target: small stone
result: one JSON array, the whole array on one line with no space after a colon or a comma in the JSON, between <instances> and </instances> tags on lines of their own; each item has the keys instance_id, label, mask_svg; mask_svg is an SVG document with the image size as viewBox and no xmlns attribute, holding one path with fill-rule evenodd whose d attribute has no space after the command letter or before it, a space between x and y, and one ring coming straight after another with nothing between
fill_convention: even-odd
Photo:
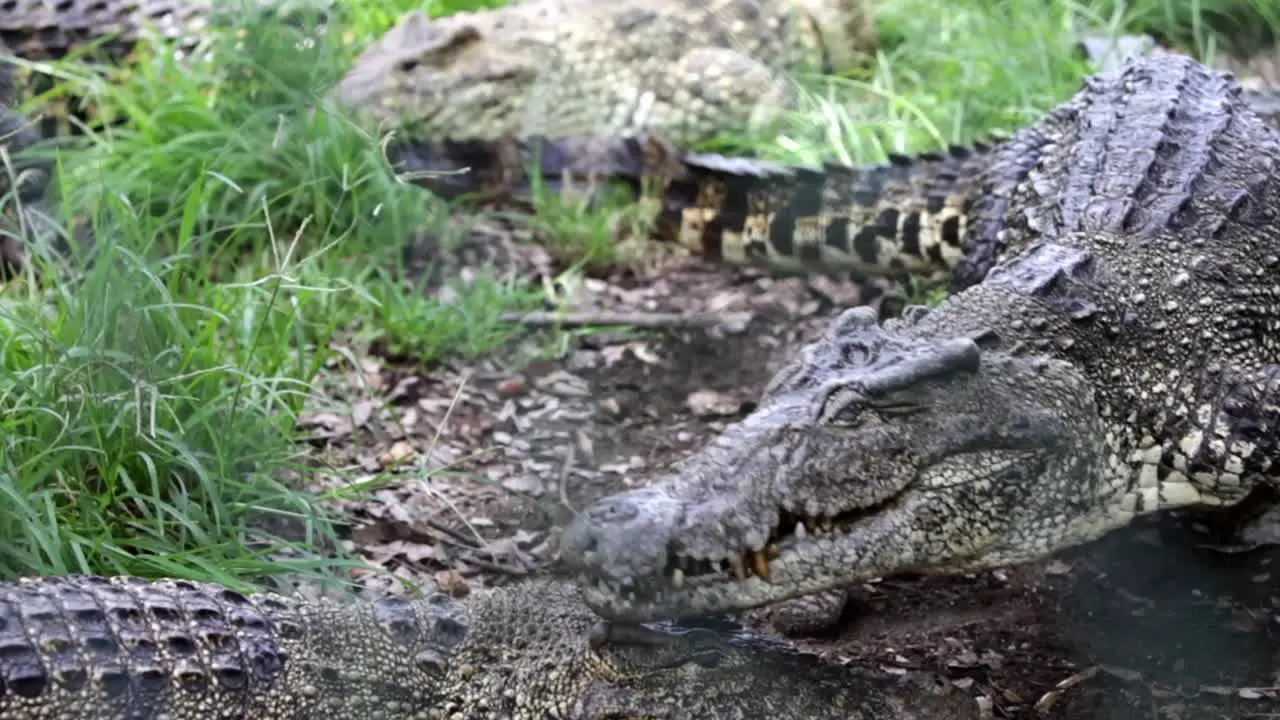
<instances>
[{"instance_id":1,"label":"small stone","mask_svg":"<svg viewBox=\"0 0 1280 720\"><path fill-rule=\"evenodd\" d=\"M507 398L513 398L522 394L528 389L528 384L523 377L512 377L499 382L497 386L497 391L500 397Z\"/></svg>"},{"instance_id":2,"label":"small stone","mask_svg":"<svg viewBox=\"0 0 1280 720\"><path fill-rule=\"evenodd\" d=\"M383 467L389 467L399 465L411 459L417 455L417 451L413 446L406 442L402 441L398 441L391 446L388 450L379 456L379 461Z\"/></svg>"},{"instance_id":3,"label":"small stone","mask_svg":"<svg viewBox=\"0 0 1280 720\"><path fill-rule=\"evenodd\" d=\"M686 404L694 415L701 418L720 417L726 417L736 415L741 411L742 405L741 401L727 394L709 390L700 390L692 393L686 398Z\"/></svg>"}]
</instances>

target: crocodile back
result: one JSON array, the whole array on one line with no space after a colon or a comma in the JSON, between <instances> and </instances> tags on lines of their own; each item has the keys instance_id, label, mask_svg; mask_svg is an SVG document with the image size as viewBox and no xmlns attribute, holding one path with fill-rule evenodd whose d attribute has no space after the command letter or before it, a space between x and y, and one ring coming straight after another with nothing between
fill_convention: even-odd
<instances>
[{"instance_id":1,"label":"crocodile back","mask_svg":"<svg viewBox=\"0 0 1280 720\"><path fill-rule=\"evenodd\" d=\"M210 717L291 720L322 717L338 720L372 717L389 707L422 708L433 691L441 659L466 636L468 618L463 607L442 595L417 604L393 596L366 603L340 604L331 600L307 601L267 593L246 595L224 587L180 580L149 580L125 577L60 576L0 584L0 719L101 720L160 718L187 720Z\"/></svg>"}]
</instances>

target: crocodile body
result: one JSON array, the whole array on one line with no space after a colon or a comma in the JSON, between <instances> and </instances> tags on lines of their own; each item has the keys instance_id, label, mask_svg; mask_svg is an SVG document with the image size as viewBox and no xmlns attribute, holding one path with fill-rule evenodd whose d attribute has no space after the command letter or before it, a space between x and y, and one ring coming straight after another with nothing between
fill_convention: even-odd
<instances>
[{"instance_id":1,"label":"crocodile body","mask_svg":"<svg viewBox=\"0 0 1280 720\"><path fill-rule=\"evenodd\" d=\"M857 0L807 0L798 4L755 0L721 0L693 5L665 0L650 0L639 5L627 0L526 0L501 8L432 19L423 11L407 12L395 26L365 50L332 94L342 106L385 127L406 128L432 136L466 139L542 133L550 135L658 133L682 145L763 125L794 102L793 76L802 71L835 72L852 68L874 46L870 20ZM152 30L186 48L194 46L233 4L196 0L15 0L0 7L0 40L17 57L55 60L88 43L98 43L111 59L120 60ZM247 0L250 8L296 10L298 4L284 0ZM329 11L335 4L322 0L301 3Z\"/></svg>"},{"instance_id":2,"label":"crocodile body","mask_svg":"<svg viewBox=\"0 0 1280 720\"><path fill-rule=\"evenodd\" d=\"M664 624L648 627L609 627L582 605L572 585L541 581L482 592L461 600L437 593L418 600L390 597L345 603L329 599L306 600L269 593L245 595L220 586L176 580L64 576L0 583L0 720L202 720L206 718L269 720L323 720L504 718L511 720L554 718L600 719L755 718L854 720L964 720L977 717L974 700L924 674L900 678L856 670L795 650L783 641L744 630L693 628Z\"/></svg>"},{"instance_id":3,"label":"crocodile body","mask_svg":"<svg viewBox=\"0 0 1280 720\"><path fill-rule=\"evenodd\" d=\"M713 0L696 4L671 0L525 0L499 9L431 19L421 11L407 13L392 29L364 51L334 93L343 104L388 126L414 128L414 135L464 139L535 135L561 136L657 134L678 145L694 144L719 134L763 128L795 102L794 77L801 72L839 72L853 68L874 46L870 22L862 0Z\"/></svg>"},{"instance_id":4,"label":"crocodile body","mask_svg":"<svg viewBox=\"0 0 1280 720\"><path fill-rule=\"evenodd\" d=\"M1168 508L1234 506L1258 486L1275 484L1280 446L1280 134L1252 111L1232 77L1179 55L1158 54L1091 77L1077 95L988 152L961 205L966 238L956 292L934 309L916 307L882 324L868 308L849 309L770 381L754 411L647 487L607 498L583 512L563 536L563 559L583 574L584 599L605 617L637 621L750 608L833 591L865 579L900 573L953 574L1023 563L1096 539L1140 515Z\"/></svg>"}]
</instances>

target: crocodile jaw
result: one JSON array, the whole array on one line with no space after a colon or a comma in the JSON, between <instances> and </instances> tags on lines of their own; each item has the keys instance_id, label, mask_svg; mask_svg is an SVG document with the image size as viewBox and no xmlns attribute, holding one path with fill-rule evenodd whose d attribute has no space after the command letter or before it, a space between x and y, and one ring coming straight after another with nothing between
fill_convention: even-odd
<instances>
[{"instance_id":1,"label":"crocodile jaw","mask_svg":"<svg viewBox=\"0 0 1280 720\"><path fill-rule=\"evenodd\" d=\"M1137 514L1135 498L1121 477L1105 483L1109 494L1077 516L1062 516L1061 524L1041 524L1039 512L1024 500L1021 514L1011 494L1007 503L992 502L990 511L979 514L969 495L948 493L950 471L979 459L958 455L947 471L937 472L860 519L841 523L821 535L810 533L802 541L793 537L779 543L764 575L751 570L747 560L745 576L729 571L684 578L677 584L672 582L673 559L668 555L661 572L641 571L612 554L608 572L600 572L604 564L582 584L583 601L599 615L620 622L648 622L659 619L691 617L758 607L904 572L938 575L968 573L1036 560L1053 551L1091 541L1128 522ZM1003 461L992 463L993 455L984 456L984 479L971 478L965 484L976 492L1022 482L1018 479L1035 476L1043 478L1076 476L1081 467L1068 463L1061 474L1048 466L1049 454L1020 451L1004 454Z\"/></svg>"},{"instance_id":2,"label":"crocodile jaw","mask_svg":"<svg viewBox=\"0 0 1280 720\"><path fill-rule=\"evenodd\" d=\"M909 518L922 498L908 492L884 512L860 522L846 533L791 542L768 565L768 579L755 573L739 579L728 573L707 577L695 577L682 580L678 588L672 584L670 575L659 577L651 573L643 576L650 584L643 586L614 582L602 577L583 585L582 596L587 605L601 616L620 622L649 622L659 619L692 617L720 611L752 608L826 590L846 584L841 580L851 567L860 566L869 567L887 560L893 565L904 558L884 558L886 549L903 547L900 538L911 536ZM630 572L626 577L633 582L641 576Z\"/></svg>"},{"instance_id":3,"label":"crocodile jaw","mask_svg":"<svg viewBox=\"0 0 1280 720\"><path fill-rule=\"evenodd\" d=\"M604 618L625 623L648 623L653 620L691 618L720 612L746 610L900 573L943 575L971 573L1039 560L1053 552L1097 539L1157 506L1144 507L1124 476L1102 479L1109 495L1077 516L1061 516L1061 524L1039 525L1037 512L1020 515L1009 506L983 515L958 515L957 508L973 504L938 492L936 488L910 489L866 517L822 535L782 542L763 576L750 570L743 578L730 571L681 580L677 587L668 568L663 574L643 572L630 565L621 579L608 573L591 574L581 585L585 604ZM1014 483L1027 470L1043 467L1044 457L1020 454L1008 457L1003 475ZM995 483L974 482L975 488L999 485ZM623 568L621 562L613 562L612 570ZM1074 467L1062 478L1077 473ZM1041 477L1057 474L1047 470ZM955 532L963 523L965 532Z\"/></svg>"}]
</instances>

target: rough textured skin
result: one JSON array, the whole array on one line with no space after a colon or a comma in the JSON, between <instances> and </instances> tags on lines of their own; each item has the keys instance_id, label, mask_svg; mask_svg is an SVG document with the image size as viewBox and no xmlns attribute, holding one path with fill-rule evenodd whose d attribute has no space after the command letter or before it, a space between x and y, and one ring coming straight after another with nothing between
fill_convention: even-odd
<instances>
[{"instance_id":1,"label":"rough textured skin","mask_svg":"<svg viewBox=\"0 0 1280 720\"><path fill-rule=\"evenodd\" d=\"M585 511L564 534L564 559L583 574L585 601L607 618L645 620L760 606L898 572L959 573L1030 561L1097 538L1143 513L1174 507L1233 505L1259 484L1274 482L1280 443L1280 137L1247 106L1232 78L1182 56L1157 54L1092 77L1075 97L996 148L967 208L967 253L958 267L959 292L934 309L916 308L880 326L867 308L850 309L771 380L756 410L649 488L610 497Z\"/></svg>"},{"instance_id":2,"label":"rough textured skin","mask_svg":"<svg viewBox=\"0 0 1280 720\"><path fill-rule=\"evenodd\" d=\"M712 0L700 3L661 0L526 0L501 9L432 19L421 11L411 12L362 54L335 92L341 103L392 127L413 126L415 135L469 139L543 134L548 136L657 134L682 146L722 133L764 127L794 100L792 83L797 72L837 72L849 68L873 46L873 36L862 0Z\"/></svg>"},{"instance_id":3,"label":"rough textured skin","mask_svg":"<svg viewBox=\"0 0 1280 720\"><path fill-rule=\"evenodd\" d=\"M982 217L980 201L990 190L1004 187L1025 171L1019 164L1034 157L1009 150L1035 140L1022 133L1003 142L995 140L909 156L892 155L887 164L856 167L829 164L817 169L706 155L689 155L686 177L667 186L664 199L664 229L682 245L710 259L742 265L758 265L785 272L844 271L866 276L913 277L936 280L964 271L953 285L961 288L982 279L972 267L961 263L973 239L972 224ZM1274 127L1280 127L1280 90L1245 92L1241 100Z\"/></svg>"},{"instance_id":4,"label":"rough textured skin","mask_svg":"<svg viewBox=\"0 0 1280 720\"><path fill-rule=\"evenodd\" d=\"M468 194L509 199L527 196L530 169L536 169L548 184L591 194L601 181L629 183L635 193L655 199L653 240L676 243L709 261L765 267L778 274L847 273L862 280L881 311L892 316L914 289L947 284L962 255L969 201L990 160L991 144L983 143L913 156L893 155L887 163L877 165L805 167L760 160L687 152L658 136L610 137L594 136L556 137L534 136L496 140L416 140L391 144L387 152L399 174L449 200Z\"/></svg>"},{"instance_id":5,"label":"rough textured skin","mask_svg":"<svg viewBox=\"0 0 1280 720\"><path fill-rule=\"evenodd\" d=\"M0 584L0 720L203 720L207 718L268 720L406 718L541 720L545 718L606 719L780 718L846 720L962 720L978 717L974 700L924 674L903 678L861 672L796 651L781 641L739 629L674 626L609 627L583 606L571 585L542 581L487 592L462 601L437 593L416 602L392 597L360 602L306 601L272 594L244 595L219 586L182 581L68 576Z\"/></svg>"}]
</instances>

